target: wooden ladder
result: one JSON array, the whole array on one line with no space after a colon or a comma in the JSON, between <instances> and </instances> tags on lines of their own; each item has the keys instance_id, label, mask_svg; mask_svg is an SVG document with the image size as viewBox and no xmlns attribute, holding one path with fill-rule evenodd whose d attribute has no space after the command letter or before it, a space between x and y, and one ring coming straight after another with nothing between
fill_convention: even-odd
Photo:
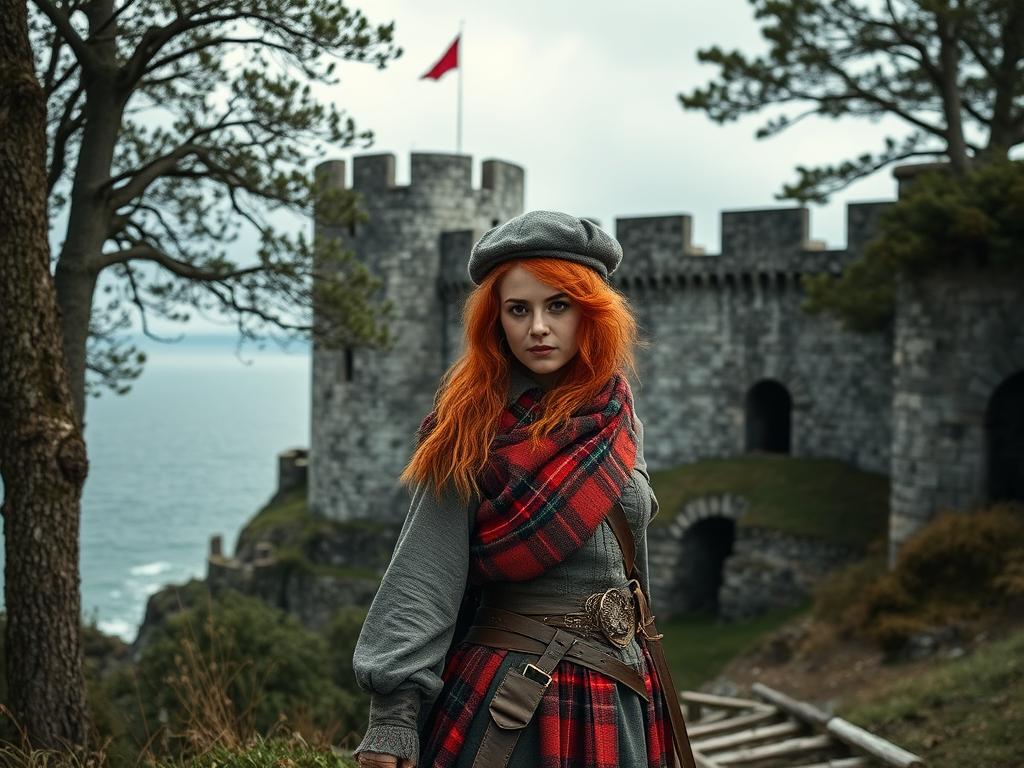
<instances>
[{"instance_id":1,"label":"wooden ladder","mask_svg":"<svg viewBox=\"0 0 1024 768\"><path fill-rule=\"evenodd\" d=\"M698 768L865 768L872 766L893 766L901 768L922 768L927 765L923 759L839 717L832 716L809 703L798 701L761 683L754 683L751 689L757 699L718 696L694 691L683 691L680 697L686 709L688 734Z\"/></svg>"}]
</instances>

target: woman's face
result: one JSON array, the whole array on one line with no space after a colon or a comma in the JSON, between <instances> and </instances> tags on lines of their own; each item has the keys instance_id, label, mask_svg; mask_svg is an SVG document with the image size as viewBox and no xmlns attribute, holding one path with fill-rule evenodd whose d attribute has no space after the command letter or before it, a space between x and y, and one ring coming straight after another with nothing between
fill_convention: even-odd
<instances>
[{"instance_id":1,"label":"woman's face","mask_svg":"<svg viewBox=\"0 0 1024 768\"><path fill-rule=\"evenodd\" d=\"M520 265L516 265L499 281L499 293L501 304L500 318L506 339L513 355L531 371L539 382L548 389L557 382L563 368L578 352L577 331L581 317L581 309L565 293L538 280Z\"/></svg>"}]
</instances>

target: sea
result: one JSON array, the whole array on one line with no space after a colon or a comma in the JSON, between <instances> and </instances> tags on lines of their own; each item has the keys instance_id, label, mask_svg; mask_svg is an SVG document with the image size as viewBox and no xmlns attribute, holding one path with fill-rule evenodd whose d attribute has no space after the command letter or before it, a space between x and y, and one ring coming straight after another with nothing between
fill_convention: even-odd
<instances>
[{"instance_id":1,"label":"sea","mask_svg":"<svg viewBox=\"0 0 1024 768\"><path fill-rule=\"evenodd\" d=\"M222 533L225 552L232 554L240 527L275 493L277 479L277 453L293 447L308 448L310 429L311 359L308 344L292 341L286 349L271 340L262 351L248 342L239 350L236 336L209 333L168 344L141 338L135 343L149 355L142 374L125 396L104 391L100 397L87 399L84 434L90 463L81 502L80 563L83 620L95 622L100 629L130 642L135 639L149 596L165 585L205 577L210 536Z\"/></svg>"}]
</instances>

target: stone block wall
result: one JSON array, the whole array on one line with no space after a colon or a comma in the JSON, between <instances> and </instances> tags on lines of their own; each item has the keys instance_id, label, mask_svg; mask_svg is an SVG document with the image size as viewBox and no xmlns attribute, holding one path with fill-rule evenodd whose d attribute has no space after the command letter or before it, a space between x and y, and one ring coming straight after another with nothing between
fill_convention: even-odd
<instances>
[{"instance_id":1,"label":"stone block wall","mask_svg":"<svg viewBox=\"0 0 1024 768\"><path fill-rule=\"evenodd\" d=\"M988 502L992 498L991 477L997 457L991 455L992 429L1016 429L1018 441L1023 424L1006 424L1008 416L992 413L993 397L999 387L1015 376L1024 375L1024 275L963 267L939 269L920 279L899 282L894 345L895 370L890 510L890 564L894 563L901 544L943 507L963 511ZM1018 478L1024 471L1024 453L1016 458ZM1018 413L1024 407L1018 395Z\"/></svg>"},{"instance_id":2,"label":"stone block wall","mask_svg":"<svg viewBox=\"0 0 1024 768\"><path fill-rule=\"evenodd\" d=\"M838 322L826 316L811 316L802 311L802 276L822 272L839 273L867 241L883 204L851 205L847 211L853 248L843 251L813 251L807 238L808 219L806 209L724 212L722 255L692 255L689 216L618 219L616 231L624 245L623 267L615 275L617 286L626 294L651 345L638 354L643 385L635 390L638 411L647 424L646 451L649 464L656 469L707 458L738 455L746 449L747 394L758 381L773 380L784 386L791 400L791 455L838 458L870 471L888 472L892 370L890 334L860 335L844 331Z\"/></svg>"}]
</instances>

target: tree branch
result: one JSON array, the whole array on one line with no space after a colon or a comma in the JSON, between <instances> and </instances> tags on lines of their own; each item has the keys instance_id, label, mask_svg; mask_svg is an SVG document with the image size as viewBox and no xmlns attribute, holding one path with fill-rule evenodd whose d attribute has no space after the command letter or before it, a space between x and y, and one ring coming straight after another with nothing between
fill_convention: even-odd
<instances>
[{"instance_id":1,"label":"tree branch","mask_svg":"<svg viewBox=\"0 0 1024 768\"><path fill-rule=\"evenodd\" d=\"M48 193L53 190L63 173L65 166L67 143L71 136L85 124L85 116L83 111L74 119L70 118L84 89L83 85L80 83L73 94L67 99L63 113L54 135L51 163L47 178L47 185Z\"/></svg>"},{"instance_id":2,"label":"tree branch","mask_svg":"<svg viewBox=\"0 0 1024 768\"><path fill-rule=\"evenodd\" d=\"M32 0L36 7L49 18L60 35L72 50L83 69L94 69L98 64L97 57L70 23L70 18L50 0Z\"/></svg>"},{"instance_id":3,"label":"tree branch","mask_svg":"<svg viewBox=\"0 0 1024 768\"><path fill-rule=\"evenodd\" d=\"M170 256L149 243L133 238L128 239L134 243L130 248L104 254L98 261L100 269L116 264L126 264L132 261L148 261L153 262L179 277L199 282L222 282L250 274L256 274L267 269L262 265L224 272L216 272L205 270Z\"/></svg>"}]
</instances>

